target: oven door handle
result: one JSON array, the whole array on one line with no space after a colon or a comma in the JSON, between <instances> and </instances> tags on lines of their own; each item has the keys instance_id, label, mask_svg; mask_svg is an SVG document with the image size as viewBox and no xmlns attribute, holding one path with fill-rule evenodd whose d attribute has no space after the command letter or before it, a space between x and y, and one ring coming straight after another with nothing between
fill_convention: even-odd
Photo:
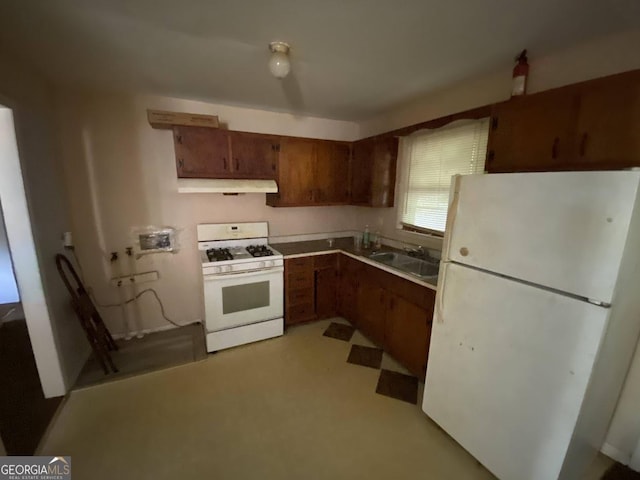
<instances>
[{"instance_id":1,"label":"oven door handle","mask_svg":"<svg viewBox=\"0 0 640 480\"><path fill-rule=\"evenodd\" d=\"M271 267L266 269L258 269L239 273L229 272L226 273L204 274L204 280L206 281L227 280L232 278L235 279L239 279L249 277L253 277L273 274L276 273L281 273L284 271L284 267L272 268Z\"/></svg>"}]
</instances>

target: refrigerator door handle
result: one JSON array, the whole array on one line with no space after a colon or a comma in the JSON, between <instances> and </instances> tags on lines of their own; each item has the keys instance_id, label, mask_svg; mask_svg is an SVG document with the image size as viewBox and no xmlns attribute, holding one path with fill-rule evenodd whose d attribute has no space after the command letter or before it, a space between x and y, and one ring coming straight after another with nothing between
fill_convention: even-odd
<instances>
[{"instance_id":1,"label":"refrigerator door handle","mask_svg":"<svg viewBox=\"0 0 640 480\"><path fill-rule=\"evenodd\" d=\"M451 196L452 198L449 206L445 229L445 234L442 258L447 261L450 259L449 254L451 238L453 233L453 226L457 214L459 199L460 184L461 180L461 175L455 175L452 177Z\"/></svg>"},{"instance_id":2,"label":"refrigerator door handle","mask_svg":"<svg viewBox=\"0 0 640 480\"><path fill-rule=\"evenodd\" d=\"M438 279L436 305L437 323L444 323L443 313L446 282L446 276L449 265L449 262L443 262L442 261Z\"/></svg>"}]
</instances>

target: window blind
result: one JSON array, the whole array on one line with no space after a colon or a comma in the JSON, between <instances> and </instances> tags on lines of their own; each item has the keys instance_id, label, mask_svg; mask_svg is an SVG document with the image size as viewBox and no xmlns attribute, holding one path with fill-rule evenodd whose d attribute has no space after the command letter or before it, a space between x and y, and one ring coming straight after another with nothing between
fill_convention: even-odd
<instances>
[{"instance_id":1,"label":"window blind","mask_svg":"<svg viewBox=\"0 0 640 480\"><path fill-rule=\"evenodd\" d=\"M436 130L422 130L404 138L402 147L405 172L403 209L400 213L400 223L410 229L443 232L445 228L448 206L451 177L456 174L471 174L484 172L489 126L489 118L478 120L456 122Z\"/></svg>"}]
</instances>

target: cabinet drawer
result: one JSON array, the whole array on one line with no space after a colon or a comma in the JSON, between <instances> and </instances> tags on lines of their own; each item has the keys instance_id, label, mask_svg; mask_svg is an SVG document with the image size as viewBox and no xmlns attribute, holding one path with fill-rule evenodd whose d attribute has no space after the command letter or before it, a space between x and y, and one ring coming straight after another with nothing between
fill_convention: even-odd
<instances>
[{"instance_id":1,"label":"cabinet drawer","mask_svg":"<svg viewBox=\"0 0 640 480\"><path fill-rule=\"evenodd\" d=\"M307 271L300 271L287 274L286 279L286 287L287 291L301 289L305 288L312 289L314 277L313 276L313 270Z\"/></svg>"},{"instance_id":2,"label":"cabinet drawer","mask_svg":"<svg viewBox=\"0 0 640 480\"><path fill-rule=\"evenodd\" d=\"M313 288L304 288L302 289L291 289L287 290L286 298L287 306L291 305L308 304L313 304Z\"/></svg>"},{"instance_id":3,"label":"cabinet drawer","mask_svg":"<svg viewBox=\"0 0 640 480\"><path fill-rule=\"evenodd\" d=\"M285 271L288 273L300 272L307 271L311 271L313 268L313 261L312 257L298 257L300 258L288 259L285 260Z\"/></svg>"},{"instance_id":4,"label":"cabinet drawer","mask_svg":"<svg viewBox=\"0 0 640 480\"><path fill-rule=\"evenodd\" d=\"M337 254L328 254L326 255L317 255L313 257L314 261L314 268L319 269L333 267L335 268L337 264Z\"/></svg>"},{"instance_id":5,"label":"cabinet drawer","mask_svg":"<svg viewBox=\"0 0 640 480\"><path fill-rule=\"evenodd\" d=\"M286 315L287 323L295 323L313 319L315 316L315 312L313 303L302 304L288 307L286 311Z\"/></svg>"}]
</instances>

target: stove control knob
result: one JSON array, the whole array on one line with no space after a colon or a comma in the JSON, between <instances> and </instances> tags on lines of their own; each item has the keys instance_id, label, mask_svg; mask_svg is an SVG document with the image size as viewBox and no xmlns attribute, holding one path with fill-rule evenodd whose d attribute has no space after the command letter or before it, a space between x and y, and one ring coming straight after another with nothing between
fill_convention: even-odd
<instances>
[{"instance_id":1,"label":"stove control knob","mask_svg":"<svg viewBox=\"0 0 640 480\"><path fill-rule=\"evenodd\" d=\"M258 267L261 268L265 268L266 266L266 262L262 261L264 262L259 262Z\"/></svg>"},{"instance_id":2,"label":"stove control knob","mask_svg":"<svg viewBox=\"0 0 640 480\"><path fill-rule=\"evenodd\" d=\"M220 273L221 269L220 267L213 267L213 272L216 273Z\"/></svg>"},{"instance_id":3,"label":"stove control knob","mask_svg":"<svg viewBox=\"0 0 640 480\"><path fill-rule=\"evenodd\" d=\"M230 267L232 266L223 266L222 268L221 266L221 271L224 272L230 272L232 268Z\"/></svg>"},{"instance_id":4,"label":"stove control knob","mask_svg":"<svg viewBox=\"0 0 640 480\"><path fill-rule=\"evenodd\" d=\"M266 267L272 267L273 265L273 261L266 261L265 264Z\"/></svg>"}]
</instances>

